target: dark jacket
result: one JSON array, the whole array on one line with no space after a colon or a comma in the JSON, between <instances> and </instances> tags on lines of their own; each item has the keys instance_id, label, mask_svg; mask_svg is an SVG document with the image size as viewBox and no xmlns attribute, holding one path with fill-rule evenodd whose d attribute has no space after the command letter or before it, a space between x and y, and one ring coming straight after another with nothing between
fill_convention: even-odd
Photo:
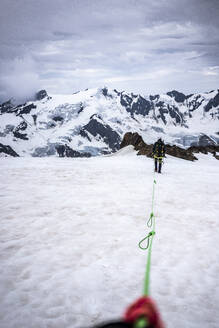
<instances>
[{"instance_id":1,"label":"dark jacket","mask_svg":"<svg viewBox=\"0 0 219 328\"><path fill-rule=\"evenodd\" d=\"M164 157L165 155L165 150L166 152L165 145L162 140L158 140L153 146L153 156L156 157Z\"/></svg>"}]
</instances>

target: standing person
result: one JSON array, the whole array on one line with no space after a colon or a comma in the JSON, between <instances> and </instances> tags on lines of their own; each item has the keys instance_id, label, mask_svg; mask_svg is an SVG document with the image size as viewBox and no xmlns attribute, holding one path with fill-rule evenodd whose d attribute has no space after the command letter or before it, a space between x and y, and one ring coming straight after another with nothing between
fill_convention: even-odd
<instances>
[{"instance_id":1,"label":"standing person","mask_svg":"<svg viewBox=\"0 0 219 328\"><path fill-rule=\"evenodd\" d=\"M163 158L165 155L165 145L161 138L160 137L157 141L153 146L153 154L155 166L155 172L157 172L157 165L159 161L158 172L159 173L161 173L162 164Z\"/></svg>"}]
</instances>

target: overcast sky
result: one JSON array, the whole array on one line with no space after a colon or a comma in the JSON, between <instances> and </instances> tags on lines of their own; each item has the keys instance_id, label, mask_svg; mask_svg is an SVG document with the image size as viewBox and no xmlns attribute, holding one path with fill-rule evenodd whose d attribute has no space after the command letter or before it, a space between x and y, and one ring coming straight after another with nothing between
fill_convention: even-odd
<instances>
[{"instance_id":1,"label":"overcast sky","mask_svg":"<svg viewBox=\"0 0 219 328\"><path fill-rule=\"evenodd\" d=\"M4 100L13 96L20 98L27 96L39 89L45 88L49 93L72 93L78 90L106 85L112 88L146 94L162 93L175 89L187 93L208 91L219 88L219 0L0 0L0 100Z\"/></svg>"}]
</instances>

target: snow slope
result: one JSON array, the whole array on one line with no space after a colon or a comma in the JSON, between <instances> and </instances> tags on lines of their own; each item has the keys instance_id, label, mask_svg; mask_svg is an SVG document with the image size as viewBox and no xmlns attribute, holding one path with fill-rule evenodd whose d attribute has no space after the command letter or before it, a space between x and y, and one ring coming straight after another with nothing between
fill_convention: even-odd
<instances>
[{"instance_id":1,"label":"snow slope","mask_svg":"<svg viewBox=\"0 0 219 328\"><path fill-rule=\"evenodd\" d=\"M134 301L142 292L147 253L138 248L138 241L147 234L146 222L151 210L151 198L153 179L153 163L151 159L136 155L130 146L114 156L94 157L89 159L49 158L1 158L0 185L1 224L0 229L0 328L69 328L88 327L105 320L119 318L123 313L127 305ZM163 318L169 328L217 328L219 320L219 247L218 222L219 206L218 199L219 189L218 182L219 176L218 161L209 155L199 155L199 160L195 163L167 156L162 175L156 175L155 205L156 225L156 234L153 245L151 281L151 294L158 304Z\"/></svg>"}]
</instances>

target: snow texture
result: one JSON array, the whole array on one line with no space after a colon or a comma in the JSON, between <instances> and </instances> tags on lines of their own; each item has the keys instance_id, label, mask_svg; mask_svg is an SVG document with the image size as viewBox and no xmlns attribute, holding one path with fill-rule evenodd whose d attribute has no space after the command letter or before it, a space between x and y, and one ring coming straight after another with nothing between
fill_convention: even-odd
<instances>
[{"instance_id":1,"label":"snow texture","mask_svg":"<svg viewBox=\"0 0 219 328\"><path fill-rule=\"evenodd\" d=\"M153 179L153 160L136 154L130 146L112 156L94 157L89 159L49 158L1 158L0 180L1 184L0 198L1 212L0 241L0 328L68 328L89 327L100 322L121 317L126 307L142 294L147 252L138 249L138 242L149 231L145 224L150 215ZM219 175L218 162L213 156L201 154L195 163L168 156L163 167L163 174L155 176L157 181L155 192L156 235L153 243L151 277L151 294L158 305L162 316L168 328L217 328L219 320L219 247L218 222L219 205L218 200L219 188L218 181Z\"/></svg>"}]
</instances>

